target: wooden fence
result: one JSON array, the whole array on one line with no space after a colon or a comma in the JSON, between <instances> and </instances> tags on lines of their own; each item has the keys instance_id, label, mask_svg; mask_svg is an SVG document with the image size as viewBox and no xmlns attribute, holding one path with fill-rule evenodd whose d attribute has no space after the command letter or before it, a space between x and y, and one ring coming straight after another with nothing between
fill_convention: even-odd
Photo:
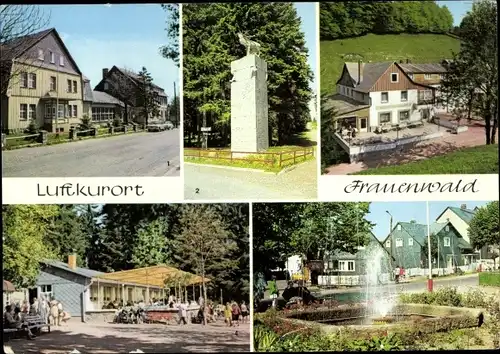
<instances>
[{"instance_id":1,"label":"wooden fence","mask_svg":"<svg viewBox=\"0 0 500 354\"><path fill-rule=\"evenodd\" d=\"M308 156L314 156L314 148L307 148L276 152L243 152L218 149L184 148L184 157L204 158L233 161L255 162L282 167L285 163L293 160L293 164L306 160ZM258 156L262 156L262 158L258 158Z\"/></svg>"}]
</instances>

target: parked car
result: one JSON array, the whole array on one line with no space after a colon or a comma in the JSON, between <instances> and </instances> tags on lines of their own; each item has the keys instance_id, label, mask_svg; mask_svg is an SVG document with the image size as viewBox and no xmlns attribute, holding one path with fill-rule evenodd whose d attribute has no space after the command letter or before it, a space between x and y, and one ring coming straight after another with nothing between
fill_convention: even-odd
<instances>
[{"instance_id":1,"label":"parked car","mask_svg":"<svg viewBox=\"0 0 500 354\"><path fill-rule=\"evenodd\" d=\"M172 122L168 121L166 121L165 124L168 130L174 129L174 126Z\"/></svg>"}]
</instances>

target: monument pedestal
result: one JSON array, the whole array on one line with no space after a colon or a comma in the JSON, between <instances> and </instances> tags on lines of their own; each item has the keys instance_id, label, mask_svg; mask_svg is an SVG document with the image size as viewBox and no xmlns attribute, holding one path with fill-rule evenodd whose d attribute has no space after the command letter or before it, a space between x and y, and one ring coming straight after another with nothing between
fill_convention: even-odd
<instances>
[{"instance_id":1,"label":"monument pedestal","mask_svg":"<svg viewBox=\"0 0 500 354\"><path fill-rule=\"evenodd\" d=\"M248 55L231 63L231 72L233 76L231 84L231 151L248 153L264 151L269 148L268 123L267 73L267 63L262 59L255 55Z\"/></svg>"}]
</instances>

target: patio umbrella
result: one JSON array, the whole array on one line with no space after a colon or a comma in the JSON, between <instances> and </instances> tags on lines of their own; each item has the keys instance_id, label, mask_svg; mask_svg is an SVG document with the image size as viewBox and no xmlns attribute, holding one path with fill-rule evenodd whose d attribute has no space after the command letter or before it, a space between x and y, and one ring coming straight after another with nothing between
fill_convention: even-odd
<instances>
[{"instance_id":1,"label":"patio umbrella","mask_svg":"<svg viewBox=\"0 0 500 354\"><path fill-rule=\"evenodd\" d=\"M6 280L3 280L3 292L15 292L16 290L13 284L10 282Z\"/></svg>"}]
</instances>

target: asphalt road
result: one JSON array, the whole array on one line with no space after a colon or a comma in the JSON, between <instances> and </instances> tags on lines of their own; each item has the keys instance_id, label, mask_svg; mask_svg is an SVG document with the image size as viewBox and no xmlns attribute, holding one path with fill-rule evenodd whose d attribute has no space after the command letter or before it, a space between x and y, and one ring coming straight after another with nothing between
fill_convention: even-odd
<instances>
[{"instance_id":1,"label":"asphalt road","mask_svg":"<svg viewBox=\"0 0 500 354\"><path fill-rule=\"evenodd\" d=\"M3 177L116 177L139 176L147 177L162 176L180 176L180 137L179 128L162 132L147 132L103 138L85 140L55 145L20 149L2 152L3 169Z\"/></svg>"},{"instance_id":2,"label":"asphalt road","mask_svg":"<svg viewBox=\"0 0 500 354\"><path fill-rule=\"evenodd\" d=\"M239 170L189 164L184 164L185 199L196 200L215 200L226 199L239 200L243 199L247 200L270 199L290 200L317 199L317 160L311 160L305 163L298 165L292 170L279 175L245 170Z\"/></svg>"},{"instance_id":3,"label":"asphalt road","mask_svg":"<svg viewBox=\"0 0 500 354\"><path fill-rule=\"evenodd\" d=\"M444 278L435 278L433 288L435 290L446 287L455 287L460 291L464 291L468 288L477 287L479 286L479 279L477 274L472 274L463 276ZM401 293L422 292L427 290L427 281L411 281L411 282L396 284L392 284L381 286L382 291L386 291L390 293ZM355 288L351 289L343 289L321 290L321 295L325 295L339 293L344 293L360 291L364 291L364 288Z\"/></svg>"}]
</instances>

